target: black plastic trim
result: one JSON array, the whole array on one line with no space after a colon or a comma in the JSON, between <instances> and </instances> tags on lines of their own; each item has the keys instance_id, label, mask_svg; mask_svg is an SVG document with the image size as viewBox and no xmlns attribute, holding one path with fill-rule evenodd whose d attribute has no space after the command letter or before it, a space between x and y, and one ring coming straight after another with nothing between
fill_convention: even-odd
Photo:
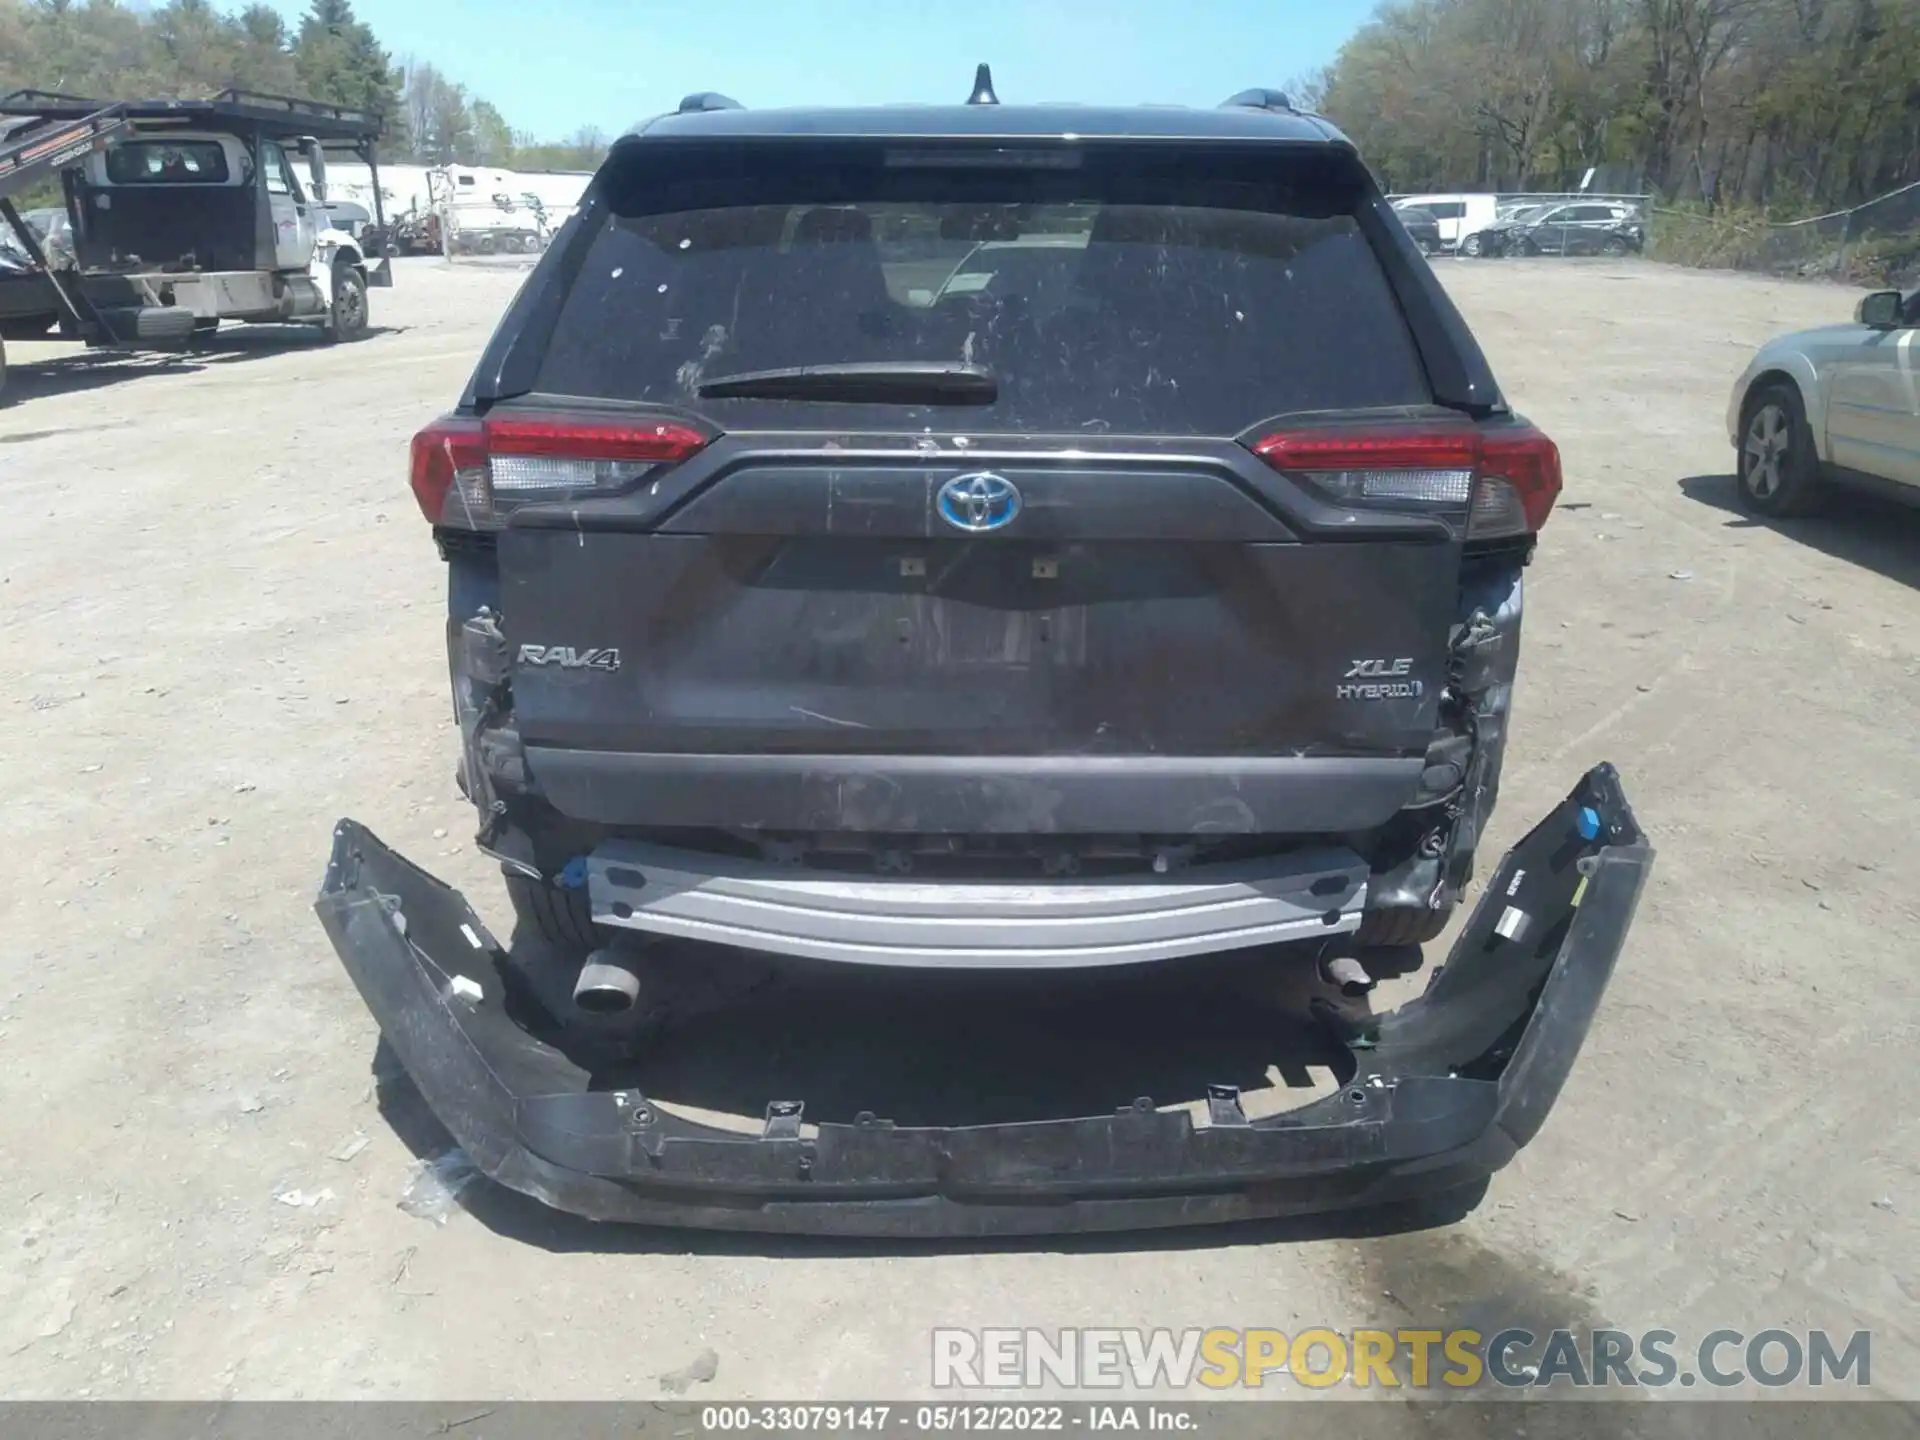
<instances>
[{"instance_id":1,"label":"black plastic trim","mask_svg":"<svg viewBox=\"0 0 1920 1440\"><path fill-rule=\"evenodd\" d=\"M940 834L1217 833L1316 835L1371 830L1390 819L1417 794L1425 757L1208 758L1137 756L1028 757L642 753L528 745L525 756L532 781L555 808L572 819L622 826L702 827L725 815L734 826L775 830Z\"/></svg>"},{"instance_id":2,"label":"black plastic trim","mask_svg":"<svg viewBox=\"0 0 1920 1440\"><path fill-rule=\"evenodd\" d=\"M983 436L965 450L949 449L930 454L922 448L927 437L798 431L729 433L669 471L650 475L623 495L521 507L508 516L508 529L626 532L692 528L678 518L722 482L752 470L790 466L811 472L827 461L845 476L875 466L903 474L908 466L940 482L978 469L1019 468L1023 473L1050 466L1066 473L1079 471L1159 473L1182 470L1228 482L1263 503L1295 538L1319 542L1450 541L1454 533L1446 521L1425 516L1339 507L1279 474L1235 440L1189 436L1099 437ZM512 402L530 409L582 409L583 402L567 397L530 395ZM1265 433L1286 423L1286 417L1276 417L1247 433ZM712 423L694 413L657 411L708 426ZM1364 423L1378 412L1350 412L1348 423Z\"/></svg>"},{"instance_id":3,"label":"black plastic trim","mask_svg":"<svg viewBox=\"0 0 1920 1440\"><path fill-rule=\"evenodd\" d=\"M532 391L569 291L607 214L596 177L584 194L579 208L565 223L524 283L493 333L461 397L460 408L465 413Z\"/></svg>"},{"instance_id":4,"label":"black plastic trim","mask_svg":"<svg viewBox=\"0 0 1920 1440\"><path fill-rule=\"evenodd\" d=\"M340 821L316 911L347 971L426 1103L485 1176L554 1207L594 1219L718 1229L904 1237L1118 1230L1325 1212L1430 1195L1486 1179L1536 1136L1567 1080L1628 934L1653 857L1610 766L1598 766L1504 858L1446 961L1420 998L1383 1016L1316 1010L1353 1068L1340 1092L1295 1110L1248 1121L1232 1085L1208 1086L1208 1126L1144 1097L1100 1115L947 1128L898 1126L872 1112L802 1130L803 1100L772 1100L761 1136L720 1129L662 1110L637 1089L597 1088L593 1073L528 1032L507 1006L512 961L462 896L394 853L357 822Z\"/></svg>"},{"instance_id":5,"label":"black plastic trim","mask_svg":"<svg viewBox=\"0 0 1920 1440\"><path fill-rule=\"evenodd\" d=\"M1386 200L1374 192L1369 203L1355 210L1356 220L1382 264L1423 359L1436 402L1478 417L1504 410L1507 404L1480 346L1420 250Z\"/></svg>"}]
</instances>

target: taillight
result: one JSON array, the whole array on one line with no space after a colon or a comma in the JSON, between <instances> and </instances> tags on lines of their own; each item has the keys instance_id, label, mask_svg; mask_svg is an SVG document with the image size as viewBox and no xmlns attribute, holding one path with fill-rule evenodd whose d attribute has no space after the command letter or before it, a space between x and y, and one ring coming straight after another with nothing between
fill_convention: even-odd
<instances>
[{"instance_id":1,"label":"taillight","mask_svg":"<svg viewBox=\"0 0 1920 1440\"><path fill-rule=\"evenodd\" d=\"M435 525L472 530L497 529L506 514L522 505L617 494L661 467L686 459L709 443L709 435L673 421L616 421L560 415L503 415L482 420L445 416L414 435L411 452L411 484L423 514Z\"/></svg>"},{"instance_id":2,"label":"taillight","mask_svg":"<svg viewBox=\"0 0 1920 1440\"><path fill-rule=\"evenodd\" d=\"M1560 455L1554 441L1529 424L1484 429L1481 433L1482 452L1473 512L1467 532L1470 538L1493 534L1539 532L1549 516L1563 485ZM1508 529L1488 528L1503 523ZM1519 516L1511 514L1517 504Z\"/></svg>"},{"instance_id":3,"label":"taillight","mask_svg":"<svg viewBox=\"0 0 1920 1440\"><path fill-rule=\"evenodd\" d=\"M1488 539L1537 531L1544 523L1562 486L1558 449L1545 435L1526 423L1484 428L1463 423L1443 426L1386 426L1352 429L1306 429L1280 432L1260 438L1250 448L1275 469L1294 475L1333 503L1346 507L1432 514L1459 524L1469 539Z\"/></svg>"}]
</instances>

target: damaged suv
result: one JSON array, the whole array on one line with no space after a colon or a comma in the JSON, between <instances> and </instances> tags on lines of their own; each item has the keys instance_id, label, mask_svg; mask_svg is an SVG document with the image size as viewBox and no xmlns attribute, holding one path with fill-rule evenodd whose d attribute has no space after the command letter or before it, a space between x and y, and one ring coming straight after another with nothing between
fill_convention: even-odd
<instances>
[{"instance_id":1,"label":"damaged suv","mask_svg":"<svg viewBox=\"0 0 1920 1440\"><path fill-rule=\"evenodd\" d=\"M984 75L967 106L755 114L709 94L623 138L503 319L456 409L414 438L411 483L449 568L448 636L462 780L522 924L569 973L573 1005L603 1015L643 1002L644 955L690 943L715 968L742 952L848 965L992 969L1119 966L1270 946L1279 965L1434 939L1463 895L1499 784L1529 558L1562 483L1555 445L1507 407L1477 344L1345 137L1272 92L1246 92L1214 111L999 106ZM682 1121L576 1067L515 1017L510 966L465 903L343 821L320 909L350 970L426 1095L489 1174L582 1214L780 1228L1023 1229L1231 1218L1457 1183L1497 1168L1545 1114L1620 944L1649 852L1604 766L1520 847L1427 998L1348 1033L1349 1077L1332 1101L1250 1123L1223 1085L1204 1130L1150 1105L1046 1125L899 1131L869 1116L802 1135L798 1102L775 1102L758 1139ZM1541 1025L1549 974L1581 963L1523 1094L1501 1078Z\"/></svg>"}]
</instances>

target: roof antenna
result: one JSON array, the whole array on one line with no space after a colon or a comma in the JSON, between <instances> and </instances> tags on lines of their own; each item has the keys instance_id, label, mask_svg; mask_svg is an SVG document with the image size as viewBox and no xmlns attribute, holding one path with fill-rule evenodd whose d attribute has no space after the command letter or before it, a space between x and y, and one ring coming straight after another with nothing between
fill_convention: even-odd
<instances>
[{"instance_id":1,"label":"roof antenna","mask_svg":"<svg viewBox=\"0 0 1920 1440\"><path fill-rule=\"evenodd\" d=\"M973 91L966 103L970 105L996 105L1000 103L994 91L989 64L982 63L977 66Z\"/></svg>"}]
</instances>

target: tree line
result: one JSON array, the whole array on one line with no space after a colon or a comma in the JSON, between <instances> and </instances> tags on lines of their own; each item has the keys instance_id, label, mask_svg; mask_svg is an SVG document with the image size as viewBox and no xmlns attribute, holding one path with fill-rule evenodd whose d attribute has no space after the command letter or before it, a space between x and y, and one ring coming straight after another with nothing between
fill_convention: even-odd
<instances>
[{"instance_id":1,"label":"tree line","mask_svg":"<svg viewBox=\"0 0 1920 1440\"><path fill-rule=\"evenodd\" d=\"M0 0L0 94L26 88L105 99L205 97L231 87L316 100L381 115L387 128L380 150L384 160L436 164L453 162L525 169L592 169L606 150L606 137L589 127L564 140L545 141L513 128L497 107L448 79L429 62L396 62L368 24L356 18L350 0L315 0L293 29L272 6L256 2L236 11L216 9L210 0L172 0L153 8L135 8L122 0Z\"/></svg>"},{"instance_id":2,"label":"tree line","mask_svg":"<svg viewBox=\"0 0 1920 1440\"><path fill-rule=\"evenodd\" d=\"M1302 79L1303 98L1350 133L1390 191L1573 189L1592 168L1597 189L1642 191L1708 210L1755 208L1803 214L1854 205L1920 179L1920 0L1386 0L1325 70Z\"/></svg>"}]
</instances>

